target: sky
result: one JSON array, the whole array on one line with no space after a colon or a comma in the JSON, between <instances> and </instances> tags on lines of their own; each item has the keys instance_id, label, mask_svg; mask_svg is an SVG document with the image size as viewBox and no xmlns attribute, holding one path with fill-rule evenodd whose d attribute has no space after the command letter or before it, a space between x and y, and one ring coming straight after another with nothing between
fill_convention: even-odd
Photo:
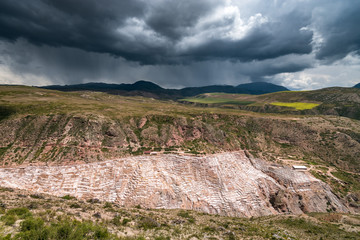
<instances>
[{"instance_id":1,"label":"sky","mask_svg":"<svg viewBox=\"0 0 360 240\"><path fill-rule=\"evenodd\" d=\"M61 85L91 82L122 83L132 83L139 80L148 80L167 88L175 88L221 84L235 85L252 82L264 81L282 85L293 90L305 90L336 86L350 87L360 82L360 0L354 0L174 0L38 0L24 1L0 0L0 84L18 84L39 86L57 84Z\"/></svg>"}]
</instances>

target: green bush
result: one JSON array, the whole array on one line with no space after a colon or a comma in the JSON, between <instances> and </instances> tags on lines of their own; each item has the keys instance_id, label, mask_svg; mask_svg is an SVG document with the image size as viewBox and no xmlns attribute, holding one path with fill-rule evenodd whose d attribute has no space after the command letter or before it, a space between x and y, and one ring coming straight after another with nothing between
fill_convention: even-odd
<instances>
[{"instance_id":1,"label":"green bush","mask_svg":"<svg viewBox=\"0 0 360 240\"><path fill-rule=\"evenodd\" d=\"M49 229L44 226L44 223L42 219L38 218L28 218L21 223L20 228L20 233L18 233L15 237L15 239L24 240L44 240L49 239Z\"/></svg>"},{"instance_id":2,"label":"green bush","mask_svg":"<svg viewBox=\"0 0 360 240\"><path fill-rule=\"evenodd\" d=\"M104 208L112 208L112 204L109 202L107 202L104 204Z\"/></svg>"},{"instance_id":3,"label":"green bush","mask_svg":"<svg viewBox=\"0 0 360 240\"><path fill-rule=\"evenodd\" d=\"M75 197L68 195L66 195L62 197L62 199L69 200L75 199Z\"/></svg>"},{"instance_id":4,"label":"green bush","mask_svg":"<svg viewBox=\"0 0 360 240\"><path fill-rule=\"evenodd\" d=\"M146 230L155 228L160 226L160 224L153 219L149 217L144 217L139 221L138 226L138 227L143 229Z\"/></svg>"},{"instance_id":5,"label":"green bush","mask_svg":"<svg viewBox=\"0 0 360 240\"><path fill-rule=\"evenodd\" d=\"M38 230L42 228L43 228L44 224L43 220L40 218L28 218L22 222L20 226L20 230L23 232L34 230Z\"/></svg>"},{"instance_id":6,"label":"green bush","mask_svg":"<svg viewBox=\"0 0 360 240\"><path fill-rule=\"evenodd\" d=\"M3 224L10 226L14 224L16 222L17 218L16 216L12 215L6 215L2 217L1 216L1 220L5 223Z\"/></svg>"},{"instance_id":7,"label":"green bush","mask_svg":"<svg viewBox=\"0 0 360 240\"><path fill-rule=\"evenodd\" d=\"M14 209L9 209L5 214L5 215L1 217L1 219L5 224L6 225L13 225L16 221L18 219L24 219L31 216L32 215L30 211L26 208L12 208Z\"/></svg>"},{"instance_id":8,"label":"green bush","mask_svg":"<svg viewBox=\"0 0 360 240\"><path fill-rule=\"evenodd\" d=\"M129 219L127 218L124 218L122 222L122 225L125 225L132 220Z\"/></svg>"},{"instance_id":9,"label":"green bush","mask_svg":"<svg viewBox=\"0 0 360 240\"><path fill-rule=\"evenodd\" d=\"M119 216L115 216L111 221L111 223L117 226L120 226L121 224L121 217Z\"/></svg>"},{"instance_id":10,"label":"green bush","mask_svg":"<svg viewBox=\"0 0 360 240\"><path fill-rule=\"evenodd\" d=\"M190 216L189 212L182 210L177 214L177 215L181 217L185 218L191 223L195 223L195 219L191 214Z\"/></svg>"},{"instance_id":11,"label":"green bush","mask_svg":"<svg viewBox=\"0 0 360 240\"><path fill-rule=\"evenodd\" d=\"M72 203L70 206L70 208L81 208L81 206L77 203Z\"/></svg>"},{"instance_id":12,"label":"green bush","mask_svg":"<svg viewBox=\"0 0 360 240\"><path fill-rule=\"evenodd\" d=\"M12 208L14 209L9 209L6 213L6 215L13 215L19 217L21 219L25 219L27 217L31 216L31 212L26 208Z\"/></svg>"},{"instance_id":13,"label":"green bush","mask_svg":"<svg viewBox=\"0 0 360 240\"><path fill-rule=\"evenodd\" d=\"M21 223L20 232L16 234L15 239L24 240L45 240L49 239L54 240L62 239L71 240L103 240L112 239L112 237L106 228L96 225L90 222L86 222L72 221L68 219L65 219L57 223L54 223L50 225L45 225L43 220L39 218L28 218Z\"/></svg>"}]
</instances>

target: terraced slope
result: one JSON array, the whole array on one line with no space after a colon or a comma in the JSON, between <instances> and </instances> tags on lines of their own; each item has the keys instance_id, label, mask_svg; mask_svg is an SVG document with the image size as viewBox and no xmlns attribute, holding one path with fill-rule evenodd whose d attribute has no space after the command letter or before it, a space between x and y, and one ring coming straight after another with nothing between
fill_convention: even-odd
<instances>
[{"instance_id":1,"label":"terraced slope","mask_svg":"<svg viewBox=\"0 0 360 240\"><path fill-rule=\"evenodd\" d=\"M0 186L23 189L60 196L68 195L87 200L94 198L127 206L133 206L140 205L145 208L186 209L197 210L208 213L244 217L270 215L280 213L324 212L328 211L349 212L348 208L333 194L328 186L307 173L294 171L289 168L278 165L271 165L259 159L248 158L244 152L218 154L202 157L194 157L173 155L132 157L98 163L75 165L33 167L35 166L0 169Z\"/></svg>"}]
</instances>

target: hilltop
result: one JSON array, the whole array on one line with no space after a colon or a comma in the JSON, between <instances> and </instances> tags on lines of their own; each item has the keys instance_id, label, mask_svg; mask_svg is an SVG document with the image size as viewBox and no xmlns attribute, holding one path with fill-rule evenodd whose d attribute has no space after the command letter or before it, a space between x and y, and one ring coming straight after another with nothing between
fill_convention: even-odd
<instances>
[{"instance_id":1,"label":"hilltop","mask_svg":"<svg viewBox=\"0 0 360 240\"><path fill-rule=\"evenodd\" d=\"M256 112L289 114L326 115L330 115L343 116L356 119L360 119L360 89L352 88L343 88L335 87L309 91L287 91L258 95L233 94L217 93L209 93L203 94L190 98L181 99L180 102L188 102L204 106L211 106L233 108L247 110Z\"/></svg>"}]
</instances>

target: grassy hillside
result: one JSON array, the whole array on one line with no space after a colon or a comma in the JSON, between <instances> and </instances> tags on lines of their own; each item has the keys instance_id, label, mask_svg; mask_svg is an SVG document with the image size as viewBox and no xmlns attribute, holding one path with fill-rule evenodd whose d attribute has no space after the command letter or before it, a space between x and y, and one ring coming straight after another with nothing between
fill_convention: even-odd
<instances>
[{"instance_id":1,"label":"grassy hillside","mask_svg":"<svg viewBox=\"0 0 360 240\"><path fill-rule=\"evenodd\" d=\"M209 94L197 99L205 100L207 108L170 101L162 101L141 97L126 97L93 92L61 92L21 86L0 86L0 162L2 166L16 166L20 164L57 164L100 161L124 156L143 154L148 150L165 153L180 152L187 154L199 154L246 149L255 156L281 164L303 164L309 167L311 174L330 185L335 193L355 209L360 209L360 179L358 173L360 169L360 121L343 117L333 116L301 115L295 113L305 110L281 111L277 113L244 111L240 107L258 107L260 98L269 102L316 103L322 106L321 102L310 102L298 97L289 100L287 91L276 97L271 94L259 96L255 99L250 95ZM25 193L10 189L0 189L0 239L59 239L64 234L72 239L187 239L359 239L360 220L357 216L331 213L299 216L279 216L248 219L222 217L189 211L171 210L147 210L138 208L123 208L112 203L82 202L67 196L61 198ZM218 98L224 105L215 105ZM210 108L206 103L210 99Z\"/></svg>"},{"instance_id":2,"label":"grassy hillside","mask_svg":"<svg viewBox=\"0 0 360 240\"><path fill-rule=\"evenodd\" d=\"M0 239L7 239L120 239L135 240L154 239L158 240L175 239L225 239L229 240L236 239L325 239L329 240L352 239L359 239L360 219L358 215L331 213L316 213L299 216L295 215L282 215L253 218L240 218L206 214L193 211L176 210L144 209L139 205L132 208L125 208L109 202L103 202L93 199L86 202L75 199L69 196L64 196L60 198L41 194L32 194L25 191L0 188Z\"/></svg>"},{"instance_id":3,"label":"grassy hillside","mask_svg":"<svg viewBox=\"0 0 360 240\"><path fill-rule=\"evenodd\" d=\"M360 89L352 88L329 88L313 91L287 91L258 95L234 94L215 93L205 94L190 98L179 100L182 102L188 102L216 107L234 108L259 112L274 113L307 114L316 115L320 114L344 116L356 119L360 119ZM243 102L247 104L236 104L236 102Z\"/></svg>"},{"instance_id":4,"label":"grassy hillside","mask_svg":"<svg viewBox=\"0 0 360 240\"><path fill-rule=\"evenodd\" d=\"M2 117L0 132L4 137L0 141L2 164L9 165L16 163L78 160L87 162L133 154L140 154L149 149L175 150L188 151L194 153L211 153L243 149L248 149L256 155L262 154L265 159L272 160L279 156L293 155L300 159L307 159L313 161L324 161L347 170L359 170L360 149L359 136L359 122L337 117L296 117L289 115L255 113L223 108L201 108L169 101L161 101L139 97L125 97L89 92L66 93L26 87L2 87L0 91L0 104L5 114Z\"/></svg>"},{"instance_id":5,"label":"grassy hillside","mask_svg":"<svg viewBox=\"0 0 360 240\"><path fill-rule=\"evenodd\" d=\"M331 185L338 194L345 198L352 199L354 206L360 205L357 199L348 194L360 191L358 173L360 169L360 124L358 120L335 116L294 115L293 112L269 113L259 113L232 108L214 107L200 107L178 103L173 101L162 101L140 97L125 97L93 92L61 92L21 86L1 86L0 91L0 162L1 166L13 166L21 164L53 164L73 162L90 162L116 158L124 156L144 154L145 150L160 151L164 154L172 152L185 152L185 154L202 154L247 149L254 155L270 161L286 164L307 164L315 176ZM255 101L251 95L240 96L239 100L233 100L235 95L219 94L209 94L213 99L220 95L223 100L246 102ZM268 98L269 102L286 101L284 97L276 98L270 94L258 96L260 98ZM260 103L256 102L246 105L249 107ZM292 94L284 92L280 95ZM294 101L300 101L298 96Z\"/></svg>"}]
</instances>

